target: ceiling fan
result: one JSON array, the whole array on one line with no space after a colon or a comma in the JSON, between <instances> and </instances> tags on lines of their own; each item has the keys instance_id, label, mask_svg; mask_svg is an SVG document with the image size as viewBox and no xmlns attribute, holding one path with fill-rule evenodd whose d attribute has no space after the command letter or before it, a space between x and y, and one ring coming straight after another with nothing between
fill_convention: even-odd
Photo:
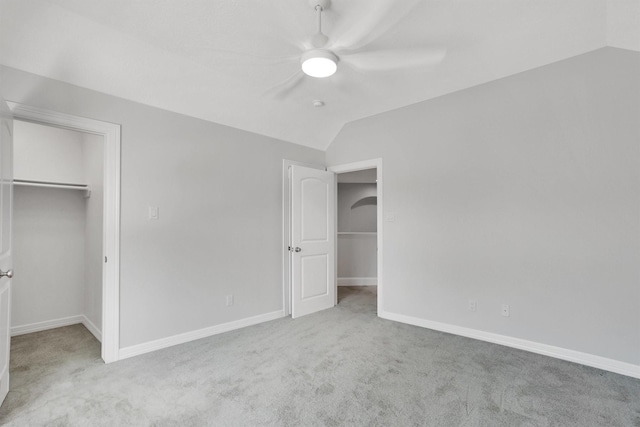
<instances>
[{"instance_id":1,"label":"ceiling fan","mask_svg":"<svg viewBox=\"0 0 640 427\"><path fill-rule=\"evenodd\" d=\"M420 0L403 0L395 2L387 0L376 4L374 9L356 26L351 28L334 40L330 38L322 32L322 15L331 5L331 0L308 0L309 4L317 14L317 33L303 45L303 51L299 58L302 73L298 72L283 82L273 87L270 91L282 94L287 93L303 81L305 75L316 78L326 78L337 72L339 67L346 66L364 72L419 69L429 67L440 63L446 55L446 49L429 47L382 49L367 49L367 46L388 31L410 12Z\"/></svg>"}]
</instances>

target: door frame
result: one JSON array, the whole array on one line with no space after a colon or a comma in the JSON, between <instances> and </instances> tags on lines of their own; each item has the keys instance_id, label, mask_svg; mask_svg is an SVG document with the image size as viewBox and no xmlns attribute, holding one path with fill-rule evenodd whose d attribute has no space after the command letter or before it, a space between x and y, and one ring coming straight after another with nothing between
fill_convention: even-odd
<instances>
[{"instance_id":1,"label":"door frame","mask_svg":"<svg viewBox=\"0 0 640 427\"><path fill-rule=\"evenodd\" d=\"M104 140L104 168L103 253L107 262L103 264L101 354L104 363L110 363L119 360L119 315L120 305L119 301L120 281L120 177L121 129L120 125L39 108L13 102L7 101L14 119L37 123L102 136Z\"/></svg>"},{"instance_id":2,"label":"door frame","mask_svg":"<svg viewBox=\"0 0 640 427\"><path fill-rule=\"evenodd\" d=\"M376 168L377 213L377 266L377 313L379 317L383 312L383 299L384 295L383 288L383 214L383 185L382 162L382 158L377 158L350 163L332 166L328 167L327 170L338 174ZM336 246L335 253L335 272L336 300L338 295L337 288L337 240L337 235L335 241ZM335 207L335 221L337 226L337 212L338 204L337 200L338 194L337 190L338 180L336 178L336 189L335 194L336 198Z\"/></svg>"},{"instance_id":3,"label":"door frame","mask_svg":"<svg viewBox=\"0 0 640 427\"><path fill-rule=\"evenodd\" d=\"M282 170L282 213L283 238L282 245L282 266L283 288L283 311L285 317L291 315L291 265L290 254L288 247L291 243L291 225L290 221L291 215L291 189L289 177L289 167L293 165L322 170L327 170L326 166L283 159Z\"/></svg>"}]
</instances>

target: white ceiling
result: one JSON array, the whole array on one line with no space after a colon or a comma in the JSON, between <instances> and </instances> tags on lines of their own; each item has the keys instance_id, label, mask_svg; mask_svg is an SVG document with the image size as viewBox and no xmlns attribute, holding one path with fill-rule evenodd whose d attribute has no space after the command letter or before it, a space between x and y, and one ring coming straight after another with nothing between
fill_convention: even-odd
<instances>
[{"instance_id":1,"label":"white ceiling","mask_svg":"<svg viewBox=\"0 0 640 427\"><path fill-rule=\"evenodd\" d=\"M316 29L316 16L306 0L0 0L0 63L12 67L142 103L315 148L325 149L345 123L517 73L609 45L640 50L640 0L334 0L324 19L324 32L333 40L345 39L364 28L383 35L369 43L367 49L431 46L447 48L445 60L434 68L409 71L358 72L340 62L337 74L325 79L305 78L284 96L273 88L299 72L298 55ZM325 107L315 108L311 102L318 98L326 103Z\"/></svg>"}]
</instances>

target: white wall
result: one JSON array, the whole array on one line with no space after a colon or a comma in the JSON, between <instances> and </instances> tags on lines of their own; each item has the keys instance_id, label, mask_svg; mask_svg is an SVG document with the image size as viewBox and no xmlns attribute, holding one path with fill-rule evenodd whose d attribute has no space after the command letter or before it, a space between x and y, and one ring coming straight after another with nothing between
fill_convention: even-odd
<instances>
[{"instance_id":1,"label":"white wall","mask_svg":"<svg viewBox=\"0 0 640 427\"><path fill-rule=\"evenodd\" d=\"M329 166L374 158L383 158L385 212L395 212L395 221L384 223L384 312L518 338L640 365L640 154L640 53L608 48L346 125L327 151ZM500 316L502 303L511 304L511 317ZM477 299L477 312L468 311L468 299Z\"/></svg>"},{"instance_id":2,"label":"white wall","mask_svg":"<svg viewBox=\"0 0 640 427\"><path fill-rule=\"evenodd\" d=\"M84 308L84 261L85 203L82 192L73 190L14 186L13 243L13 255L15 276L12 280L12 328L34 327L36 323L49 322L83 314Z\"/></svg>"},{"instance_id":3,"label":"white wall","mask_svg":"<svg viewBox=\"0 0 640 427\"><path fill-rule=\"evenodd\" d=\"M98 331L102 331L102 309L103 259L103 236L104 174L103 164L104 160L104 144L103 137L89 134L83 134L83 161L85 168L85 178L91 192L91 197L85 200L85 239L84 290L84 314Z\"/></svg>"},{"instance_id":4,"label":"white wall","mask_svg":"<svg viewBox=\"0 0 640 427\"><path fill-rule=\"evenodd\" d=\"M253 316L282 311L282 159L319 164L324 163L324 152L146 106L2 66L0 73L5 82L7 100L122 125L121 186L121 203L120 346L127 347ZM159 206L160 220L147 219L148 206ZM225 296L234 294L234 306L225 307Z\"/></svg>"},{"instance_id":5,"label":"white wall","mask_svg":"<svg viewBox=\"0 0 640 427\"><path fill-rule=\"evenodd\" d=\"M86 184L83 154L83 142L85 134L64 129L16 120L14 124L14 133L20 136L20 142L15 144L14 155L14 178L17 179L58 183L77 184Z\"/></svg>"},{"instance_id":6,"label":"white wall","mask_svg":"<svg viewBox=\"0 0 640 427\"><path fill-rule=\"evenodd\" d=\"M338 234L337 251L338 258L337 267L338 283L346 285L375 285L377 275L377 238L375 234ZM338 232L376 232L377 205L356 206L358 202L364 199L377 196L376 183L338 183L338 201L337 208Z\"/></svg>"}]
</instances>

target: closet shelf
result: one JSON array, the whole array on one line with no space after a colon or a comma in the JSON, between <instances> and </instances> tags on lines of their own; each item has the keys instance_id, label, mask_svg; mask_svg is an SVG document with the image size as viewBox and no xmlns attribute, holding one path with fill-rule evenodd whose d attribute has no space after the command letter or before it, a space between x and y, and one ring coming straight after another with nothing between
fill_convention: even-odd
<instances>
[{"instance_id":1,"label":"closet shelf","mask_svg":"<svg viewBox=\"0 0 640 427\"><path fill-rule=\"evenodd\" d=\"M376 232L337 232L338 235L375 235L378 233Z\"/></svg>"},{"instance_id":2,"label":"closet shelf","mask_svg":"<svg viewBox=\"0 0 640 427\"><path fill-rule=\"evenodd\" d=\"M84 197L89 198L91 194L91 191L88 185L76 184L52 183L48 182L14 179L13 184L19 186L39 187L44 188L62 189L77 190L85 191Z\"/></svg>"}]
</instances>

